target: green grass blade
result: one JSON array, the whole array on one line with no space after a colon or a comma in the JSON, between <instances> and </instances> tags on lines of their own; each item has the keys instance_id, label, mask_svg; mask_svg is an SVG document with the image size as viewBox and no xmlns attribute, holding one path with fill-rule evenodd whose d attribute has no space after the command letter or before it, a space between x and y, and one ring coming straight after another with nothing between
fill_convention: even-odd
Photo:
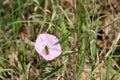
<instances>
[{"instance_id":1,"label":"green grass blade","mask_svg":"<svg viewBox=\"0 0 120 80\"><path fill-rule=\"evenodd\" d=\"M45 75L42 79L43 80L45 80L49 77L53 75L60 69L64 66L62 65L60 66L58 66L50 72Z\"/></svg>"}]
</instances>

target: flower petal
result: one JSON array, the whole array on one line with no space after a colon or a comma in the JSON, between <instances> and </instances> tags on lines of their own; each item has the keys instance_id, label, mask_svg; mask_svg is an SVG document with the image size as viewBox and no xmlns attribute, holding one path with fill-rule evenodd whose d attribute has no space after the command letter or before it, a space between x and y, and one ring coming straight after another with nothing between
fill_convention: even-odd
<instances>
[{"instance_id":1,"label":"flower petal","mask_svg":"<svg viewBox=\"0 0 120 80\"><path fill-rule=\"evenodd\" d=\"M61 47L59 43L59 41L56 36L50 34L44 33L43 33L39 35L36 40L35 44L35 48L38 53L46 60L52 60L59 56L61 53L62 52ZM47 54L45 53L44 48L46 45L48 48L48 52L50 53Z\"/></svg>"}]
</instances>

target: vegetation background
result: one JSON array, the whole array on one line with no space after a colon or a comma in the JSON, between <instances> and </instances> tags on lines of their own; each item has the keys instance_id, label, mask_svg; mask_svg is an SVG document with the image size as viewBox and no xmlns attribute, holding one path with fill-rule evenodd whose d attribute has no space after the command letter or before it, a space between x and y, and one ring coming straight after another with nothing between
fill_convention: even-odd
<instances>
[{"instance_id":1,"label":"vegetation background","mask_svg":"<svg viewBox=\"0 0 120 80\"><path fill-rule=\"evenodd\" d=\"M120 39L120 0L0 0L0 80L120 80ZM34 45L37 35L45 32L52 34L56 36L60 39L61 46L63 51L61 56L52 61L46 61L40 56L38 54L35 50Z\"/></svg>"}]
</instances>

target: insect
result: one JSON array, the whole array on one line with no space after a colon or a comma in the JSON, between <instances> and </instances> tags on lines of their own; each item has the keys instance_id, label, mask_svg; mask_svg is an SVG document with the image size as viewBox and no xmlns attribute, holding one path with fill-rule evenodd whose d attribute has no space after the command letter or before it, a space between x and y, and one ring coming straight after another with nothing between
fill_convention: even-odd
<instances>
[{"instance_id":1,"label":"insect","mask_svg":"<svg viewBox=\"0 0 120 80\"><path fill-rule=\"evenodd\" d=\"M47 49L49 49L46 45L44 48L45 55L46 53L48 55L49 54L49 50Z\"/></svg>"}]
</instances>

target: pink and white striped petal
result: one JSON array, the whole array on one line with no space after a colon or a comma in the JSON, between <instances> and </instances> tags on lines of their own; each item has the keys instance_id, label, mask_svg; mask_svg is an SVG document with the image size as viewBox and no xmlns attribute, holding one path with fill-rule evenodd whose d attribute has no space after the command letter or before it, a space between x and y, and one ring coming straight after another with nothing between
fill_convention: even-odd
<instances>
[{"instance_id":1,"label":"pink and white striped petal","mask_svg":"<svg viewBox=\"0 0 120 80\"><path fill-rule=\"evenodd\" d=\"M60 55L62 51L61 48L58 38L55 36L47 33L43 33L39 35L38 36L35 43L35 48L36 50L44 59L50 61L48 60L53 60L54 59ZM45 49L46 51L45 46L47 46L47 52L49 53L46 53Z\"/></svg>"}]
</instances>

